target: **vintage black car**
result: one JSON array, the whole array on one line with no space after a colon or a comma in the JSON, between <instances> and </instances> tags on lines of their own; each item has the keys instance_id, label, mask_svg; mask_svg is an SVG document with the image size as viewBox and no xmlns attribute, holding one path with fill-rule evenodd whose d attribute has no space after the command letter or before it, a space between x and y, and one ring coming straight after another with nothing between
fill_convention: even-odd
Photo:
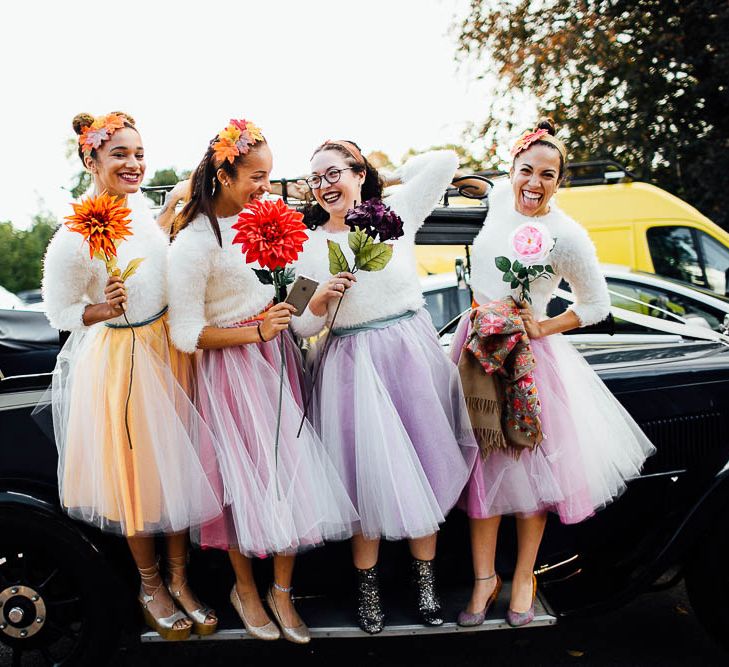
<instances>
[{"instance_id":1,"label":"vintage black car","mask_svg":"<svg viewBox=\"0 0 729 667\"><path fill-rule=\"evenodd\" d=\"M620 607L640 593L665 588L685 577L692 605L707 631L729 648L729 576L725 567L729 554L729 349L725 344L688 337L666 343L664 337L627 345L587 345L580 350L656 445L658 450L621 498L582 524L565 527L551 517L538 560L539 604L534 625L554 624ZM102 664L119 640L119 628L125 641L160 642L158 635L144 630L135 601L136 573L123 542L70 519L59 508L56 480L56 447L30 413L47 388L60 338L39 312L0 311L0 572L0 640L13 648L17 661L25 651L40 651L49 665ZM482 626L472 629L458 628L454 619L468 598L472 583L466 519L454 509L439 537L438 567L448 622L436 629L418 625L407 584L407 548L401 543L384 544L381 563L388 618L382 636L474 632L505 628L506 594ZM314 637L366 637L357 627L352 608L353 580L348 544L338 543L302 555L296 572L297 604ZM227 600L233 576L223 552L193 552L190 573L201 596L220 611L221 627L214 640L247 638ZM419 244L461 244L465 252L483 222L486 207L437 208L418 235ZM513 527L505 522L498 569L506 576L512 567ZM257 566L262 585L270 580L269 561Z\"/></svg>"}]
</instances>

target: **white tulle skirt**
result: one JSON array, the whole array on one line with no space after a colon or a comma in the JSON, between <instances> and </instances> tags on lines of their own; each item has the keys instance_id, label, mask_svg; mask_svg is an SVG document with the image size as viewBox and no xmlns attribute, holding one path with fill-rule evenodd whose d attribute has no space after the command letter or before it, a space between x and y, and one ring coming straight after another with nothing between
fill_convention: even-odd
<instances>
[{"instance_id":1,"label":"white tulle skirt","mask_svg":"<svg viewBox=\"0 0 729 667\"><path fill-rule=\"evenodd\" d=\"M218 516L223 509L198 456L200 439L210 435L188 396L192 386L192 358L174 349L169 338L166 315L151 323L131 329L96 325L85 331L73 333L59 353L51 387L54 434L59 454L58 479L61 504L69 515L105 530L126 536L180 532ZM135 338L132 368L132 334Z\"/></svg>"},{"instance_id":2,"label":"white tulle skirt","mask_svg":"<svg viewBox=\"0 0 729 667\"><path fill-rule=\"evenodd\" d=\"M321 544L325 540L345 539L351 536L357 515L338 473L310 423L306 420L299 438L297 434L302 415L303 383L301 355L292 337L286 331L283 335L285 366L278 454L275 446L281 363L280 340L198 352L197 381L197 399L200 410L215 435L214 446L203 451L203 459L218 462L218 470L210 479L216 489L225 494L224 514L193 533L194 539L204 547L235 550L249 556L261 557L270 554L294 552Z\"/></svg>"}]
</instances>

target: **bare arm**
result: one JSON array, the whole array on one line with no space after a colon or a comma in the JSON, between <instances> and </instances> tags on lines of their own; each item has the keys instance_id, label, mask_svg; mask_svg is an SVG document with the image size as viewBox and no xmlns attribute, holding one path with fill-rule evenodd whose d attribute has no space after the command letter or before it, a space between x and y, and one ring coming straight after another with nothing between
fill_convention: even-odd
<instances>
[{"instance_id":1,"label":"bare arm","mask_svg":"<svg viewBox=\"0 0 729 667\"><path fill-rule=\"evenodd\" d=\"M167 195L164 203L158 215L157 220L158 225L169 234L176 214L176 207L179 202L187 201L190 196L190 179L178 182L174 187Z\"/></svg>"},{"instance_id":2,"label":"bare arm","mask_svg":"<svg viewBox=\"0 0 729 667\"><path fill-rule=\"evenodd\" d=\"M565 332L573 329L580 328L582 325L578 317L573 311L569 310L557 316L540 321L536 321L532 310L528 306L520 309L525 328L529 337L534 339Z\"/></svg>"},{"instance_id":3,"label":"bare arm","mask_svg":"<svg viewBox=\"0 0 729 667\"><path fill-rule=\"evenodd\" d=\"M286 303L280 303L268 310L258 326L233 327L225 328L206 326L201 333L196 346L200 349L217 349L254 343L267 342L278 336L280 332L288 328L292 315L295 311L294 306Z\"/></svg>"}]
</instances>

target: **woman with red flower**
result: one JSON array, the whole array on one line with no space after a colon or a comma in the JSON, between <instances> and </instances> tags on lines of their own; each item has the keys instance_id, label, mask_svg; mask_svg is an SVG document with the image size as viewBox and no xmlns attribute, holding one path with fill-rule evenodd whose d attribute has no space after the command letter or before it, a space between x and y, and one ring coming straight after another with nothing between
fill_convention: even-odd
<instances>
[{"instance_id":1,"label":"woman with red flower","mask_svg":"<svg viewBox=\"0 0 729 667\"><path fill-rule=\"evenodd\" d=\"M202 527L197 538L202 546L227 550L237 579L230 593L231 602L251 636L269 641L281 636L298 643L309 642L309 631L294 608L290 594L295 552L329 540L349 537L356 515L337 473L308 421L300 439L295 436L302 416L303 382L300 352L288 330L294 308L286 303L273 304L279 272L296 256L307 233L296 214L279 202L266 201L273 156L259 129L251 121L235 120L212 140L191 179L190 198L178 217L170 258L170 317L173 341L184 352L198 352L197 383L198 406L217 438L217 449L207 452L211 461L217 460L218 469L213 481L225 496L224 516ZM279 627L273 623L261 603L252 572L252 558L272 555L274 579L265 599Z\"/></svg>"},{"instance_id":2,"label":"woman with red flower","mask_svg":"<svg viewBox=\"0 0 729 667\"><path fill-rule=\"evenodd\" d=\"M435 581L436 532L462 491L477 452L456 366L444 354L426 309L417 273L414 249L416 232L443 195L456 172L457 156L451 151L435 151L412 158L387 180L398 187L381 202L383 185L380 176L352 141L328 141L315 150L311 163L312 174L307 180L317 203L307 212L312 231L296 269L323 283L304 314L294 319L294 330L302 336L313 336L335 319L328 343L314 347L314 365L319 368L314 394L312 417L324 444L338 466L361 518L351 545L358 578L358 615L360 627L368 633L380 632L384 625L377 570L380 539L408 539L412 558L412 574L420 619L430 626L444 623ZM329 247L338 243L349 267L355 266L355 254L348 243L349 223L367 230L369 221L376 222L378 238L392 240L391 260L379 271L342 272L329 277Z\"/></svg>"},{"instance_id":3,"label":"woman with red flower","mask_svg":"<svg viewBox=\"0 0 729 667\"><path fill-rule=\"evenodd\" d=\"M190 359L171 345L165 311L168 238L157 225L140 189L145 170L144 147L131 116L114 113L96 118L81 113L72 123L79 137L79 157L93 176L96 196L74 205L75 214L57 231L48 248L44 264L43 291L48 319L53 326L72 333L60 352L52 383L54 433L59 453L58 478L61 504L71 516L126 538L141 576L140 600L147 623L167 639L184 639L193 631L204 635L216 631L217 619L213 611L198 602L186 582L188 527L218 517L222 508L197 455L199 437L207 434L186 392L192 385ZM167 586L161 577L155 543L155 533L166 534ZM131 266L120 276L114 265Z\"/></svg>"}]
</instances>

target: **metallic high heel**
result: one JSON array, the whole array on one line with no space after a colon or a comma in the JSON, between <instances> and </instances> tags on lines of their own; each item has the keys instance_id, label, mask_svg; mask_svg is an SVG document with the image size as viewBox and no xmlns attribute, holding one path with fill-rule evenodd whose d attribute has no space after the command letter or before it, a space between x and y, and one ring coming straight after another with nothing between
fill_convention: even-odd
<instances>
[{"instance_id":1,"label":"metallic high heel","mask_svg":"<svg viewBox=\"0 0 729 667\"><path fill-rule=\"evenodd\" d=\"M532 574L533 590L532 602L529 609L525 612L516 612L509 608L506 617L507 622L510 626L515 627L526 625L533 621L535 613L534 605L537 591L537 582L536 577Z\"/></svg>"},{"instance_id":2,"label":"metallic high heel","mask_svg":"<svg viewBox=\"0 0 729 667\"><path fill-rule=\"evenodd\" d=\"M434 560L420 560L414 558L412 562L412 573L413 583L416 589L418 610L421 620L426 626L440 626L444 623L440 599L436 589L434 565Z\"/></svg>"},{"instance_id":3,"label":"metallic high heel","mask_svg":"<svg viewBox=\"0 0 729 667\"><path fill-rule=\"evenodd\" d=\"M242 604L235 583L230 593L230 600L232 605L238 614L242 621L246 630L251 637L266 641L278 640L281 636L278 628L274 622L270 621L266 624L262 626L254 626L246 619Z\"/></svg>"},{"instance_id":4,"label":"metallic high heel","mask_svg":"<svg viewBox=\"0 0 729 667\"><path fill-rule=\"evenodd\" d=\"M498 574L495 573L487 577L483 577L475 578L475 581L485 581L493 579L495 576L496 580L494 589L488 599L482 611L473 613L464 610L459 613L457 621L458 625L464 627L472 627L482 625L489 610L492 605L497 599L502 587L502 581Z\"/></svg>"},{"instance_id":5,"label":"metallic high heel","mask_svg":"<svg viewBox=\"0 0 729 667\"><path fill-rule=\"evenodd\" d=\"M212 635L217 629L218 620L213 609L203 605L194 610L190 610L185 607L182 601L181 596L183 589L188 585L185 577L180 587L176 590L173 590L170 582L166 583L167 589L177 604L187 615L193 621L192 631L196 634L202 636ZM184 570L186 566L186 557L180 556L178 557L168 557L167 564L167 571L171 574L173 570ZM214 623L205 622L210 618L214 619Z\"/></svg>"},{"instance_id":6,"label":"metallic high heel","mask_svg":"<svg viewBox=\"0 0 729 667\"><path fill-rule=\"evenodd\" d=\"M139 601L141 605L145 622L148 626L159 634L164 640L185 640L189 638L192 630L192 624L184 628L174 628L175 623L182 620L188 620L188 616L177 608L173 614L166 617L158 618L154 616L149 608L149 604L154 601L156 593L164 586L161 582L149 595L144 591L145 580L149 581L159 576L159 569L157 564L149 568L138 568L142 582L139 597Z\"/></svg>"},{"instance_id":7,"label":"metallic high heel","mask_svg":"<svg viewBox=\"0 0 729 667\"><path fill-rule=\"evenodd\" d=\"M277 606L273 593L274 588L279 591L285 593L290 594L293 587L283 587L274 582L272 586L267 592L266 601L278 624L285 639L291 642L299 644L305 644L309 643L311 638L308 627L303 622L295 627L289 627L284 624Z\"/></svg>"},{"instance_id":8,"label":"metallic high heel","mask_svg":"<svg viewBox=\"0 0 729 667\"><path fill-rule=\"evenodd\" d=\"M357 608L358 622L361 629L370 634L376 634L382 631L384 627L384 614L381 601L377 565L367 569L356 569L358 579L357 602Z\"/></svg>"}]
</instances>

